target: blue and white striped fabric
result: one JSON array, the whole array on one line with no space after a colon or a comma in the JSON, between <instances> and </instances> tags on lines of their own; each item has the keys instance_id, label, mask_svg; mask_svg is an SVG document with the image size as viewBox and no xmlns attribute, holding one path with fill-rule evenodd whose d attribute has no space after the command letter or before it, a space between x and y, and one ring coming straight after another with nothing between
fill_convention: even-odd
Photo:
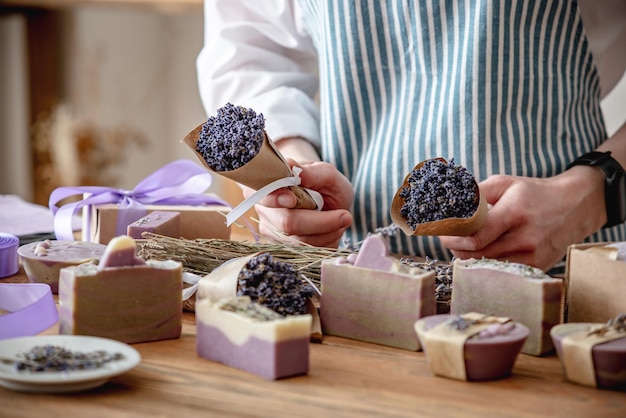
<instances>
[{"instance_id":1,"label":"blue and white striped fabric","mask_svg":"<svg viewBox=\"0 0 626 418\"><path fill-rule=\"evenodd\" d=\"M582 154L593 149L606 138L599 102L600 93L598 76L585 38L576 2L569 0L486 0L358 0L354 1L300 0L305 22L319 52L320 68L323 158L337 166L352 181L355 188L355 226L348 232L352 243L361 240L366 233L390 224L389 208L394 194L405 176L420 161L435 157L444 157L466 167L480 181L495 173L537 177L552 176L564 170L567 164ZM438 245L436 238L412 238L400 234L392 243L394 252L449 259L449 254ZM600 233L596 240L623 240L625 229L621 226Z\"/></svg>"}]
</instances>

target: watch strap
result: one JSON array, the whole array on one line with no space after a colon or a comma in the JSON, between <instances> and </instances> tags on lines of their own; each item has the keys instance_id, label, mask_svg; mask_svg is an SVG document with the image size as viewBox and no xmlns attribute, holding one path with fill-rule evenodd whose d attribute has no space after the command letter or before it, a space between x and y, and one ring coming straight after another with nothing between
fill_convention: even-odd
<instances>
[{"instance_id":1,"label":"watch strap","mask_svg":"<svg viewBox=\"0 0 626 418\"><path fill-rule=\"evenodd\" d=\"M585 154L579 157L567 167L568 169L577 165L583 165L601 168L605 175L605 198L607 217L607 221L603 228L611 227L623 223L626 219L626 181L623 168L618 161L613 158L610 151L604 152L594 151Z\"/></svg>"}]
</instances>

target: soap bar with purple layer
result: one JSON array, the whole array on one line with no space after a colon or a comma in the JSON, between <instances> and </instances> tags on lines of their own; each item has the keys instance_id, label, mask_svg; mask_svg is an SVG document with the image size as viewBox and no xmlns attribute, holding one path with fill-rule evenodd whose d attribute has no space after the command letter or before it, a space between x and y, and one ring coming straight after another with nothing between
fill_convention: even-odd
<instances>
[{"instance_id":1,"label":"soap bar with purple layer","mask_svg":"<svg viewBox=\"0 0 626 418\"><path fill-rule=\"evenodd\" d=\"M528 328L521 324L502 318L472 312L463 316L449 315L434 315L418 320L415 325L415 329L418 335L429 365L435 375L459 380L476 381L486 381L500 379L507 377L511 374L514 364L529 333Z\"/></svg>"},{"instance_id":2,"label":"soap bar with purple layer","mask_svg":"<svg viewBox=\"0 0 626 418\"><path fill-rule=\"evenodd\" d=\"M264 306L253 302L246 296L223 299L213 303L209 298L196 301L197 335L196 339L197 353L200 357L227 365L259 376L269 380L276 380L306 374L309 369L309 343L312 318L309 314L283 316Z\"/></svg>"},{"instance_id":3,"label":"soap bar with purple layer","mask_svg":"<svg viewBox=\"0 0 626 418\"><path fill-rule=\"evenodd\" d=\"M108 245L99 265L85 264L61 269L59 283L59 321L61 334L86 335L109 338L128 343L136 343L179 338L182 326L182 264L171 260L162 261L150 260L146 261L137 257L135 241L126 235L114 238Z\"/></svg>"},{"instance_id":4,"label":"soap bar with purple layer","mask_svg":"<svg viewBox=\"0 0 626 418\"><path fill-rule=\"evenodd\" d=\"M626 315L621 315L621 322L616 322L611 326L595 323L572 323L560 324L552 328L551 333L552 338L567 379L572 382L587 386L609 389L626 389L626 328L624 324Z\"/></svg>"},{"instance_id":5,"label":"soap bar with purple layer","mask_svg":"<svg viewBox=\"0 0 626 418\"><path fill-rule=\"evenodd\" d=\"M160 211L154 211L127 226L127 235L135 239L141 239L145 238L141 235L145 232L149 232L164 236L173 237L180 237L180 212Z\"/></svg>"},{"instance_id":6,"label":"soap bar with purple layer","mask_svg":"<svg viewBox=\"0 0 626 418\"><path fill-rule=\"evenodd\" d=\"M435 273L405 266L398 260L388 255L388 247L383 237L379 235L370 235L364 242L356 257L340 258L324 261L321 270L321 282L320 315L323 334L332 335L415 351L420 348L418 339L414 329L414 324L419 318L436 314L435 287Z\"/></svg>"},{"instance_id":7,"label":"soap bar with purple layer","mask_svg":"<svg viewBox=\"0 0 626 418\"><path fill-rule=\"evenodd\" d=\"M562 280L551 277L539 269L524 264L487 259L455 260L453 271L453 286L451 300L451 313L456 315L471 312L483 312L498 316L507 317L528 327L530 332L521 353L538 356L554 351L549 329L560 323L561 313Z\"/></svg>"}]
</instances>

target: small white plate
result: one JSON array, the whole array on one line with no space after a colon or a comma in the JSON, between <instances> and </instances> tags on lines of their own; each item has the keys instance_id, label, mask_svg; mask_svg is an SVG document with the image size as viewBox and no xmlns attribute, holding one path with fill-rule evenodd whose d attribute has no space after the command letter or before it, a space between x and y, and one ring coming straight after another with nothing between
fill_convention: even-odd
<instances>
[{"instance_id":1,"label":"small white plate","mask_svg":"<svg viewBox=\"0 0 626 418\"><path fill-rule=\"evenodd\" d=\"M89 370L42 372L16 371L13 365L0 362L0 386L17 391L41 393L62 393L82 391L95 388L104 384L112 377L122 374L136 367L141 362L141 356L135 349L125 343L105 338L71 335L43 335L38 336L15 338L0 341L0 355L1 359L18 360L24 360L19 355L28 352L35 346L50 345L59 346L71 351L87 353L99 350L103 350L110 354L119 353L123 355L123 359L106 363L103 367Z\"/></svg>"}]
</instances>

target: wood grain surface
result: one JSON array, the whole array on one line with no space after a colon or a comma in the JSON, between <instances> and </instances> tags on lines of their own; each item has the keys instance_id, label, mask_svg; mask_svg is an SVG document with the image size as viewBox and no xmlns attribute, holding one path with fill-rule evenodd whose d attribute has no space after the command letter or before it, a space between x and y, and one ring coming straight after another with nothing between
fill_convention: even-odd
<instances>
[{"instance_id":1,"label":"wood grain surface","mask_svg":"<svg viewBox=\"0 0 626 418\"><path fill-rule=\"evenodd\" d=\"M200 358L196 355L195 318L194 313L185 313L182 334L179 339L132 345L142 354L141 364L130 372L116 377L101 387L90 391L64 395L30 394L0 388L0 417L102 417L111 418L134 417L201 417L224 416L265 417L579 417L626 417L626 390L618 391L601 390L579 386L566 381L558 358L554 355L545 357L519 356L511 377L502 380L482 383L457 381L434 376L429 370L424 354L328 336L320 344L312 343L310 347L310 371L308 375L276 381L268 381L251 374ZM21 273L0 282L18 282L24 280ZM59 329L55 326L44 333L56 334Z\"/></svg>"}]
</instances>

